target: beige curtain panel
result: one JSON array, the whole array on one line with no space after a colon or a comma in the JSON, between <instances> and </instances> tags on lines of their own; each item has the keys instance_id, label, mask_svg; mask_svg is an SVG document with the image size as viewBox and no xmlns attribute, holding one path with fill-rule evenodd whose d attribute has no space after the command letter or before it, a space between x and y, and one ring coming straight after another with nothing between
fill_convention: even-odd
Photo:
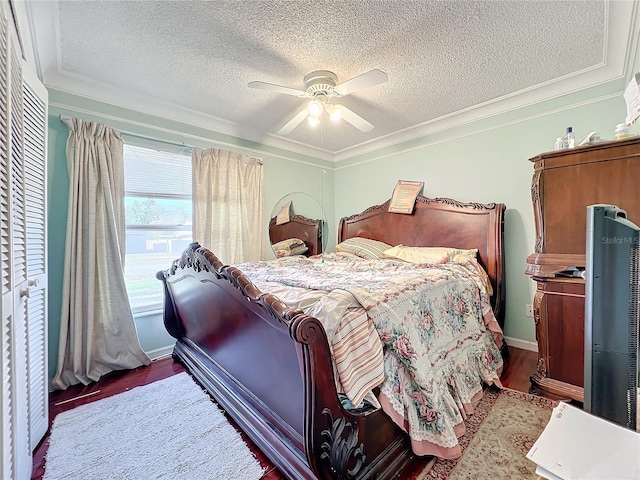
<instances>
[{"instance_id":1,"label":"beige curtain panel","mask_svg":"<svg viewBox=\"0 0 640 480\"><path fill-rule=\"evenodd\" d=\"M213 251L225 264L231 264L264 259L265 255L266 227L263 221L263 170L261 161L241 154L217 149L202 149L194 148L192 153L193 191L193 240Z\"/></svg>"},{"instance_id":2,"label":"beige curtain panel","mask_svg":"<svg viewBox=\"0 0 640 480\"><path fill-rule=\"evenodd\" d=\"M110 371L134 368L144 364L150 364L150 360L140 347L125 285L123 272L125 236L123 142L115 130L98 123L76 119L62 118L69 129L66 152L70 180L59 351L57 371L52 383L54 388L63 389L78 383L89 384Z\"/></svg>"}]
</instances>

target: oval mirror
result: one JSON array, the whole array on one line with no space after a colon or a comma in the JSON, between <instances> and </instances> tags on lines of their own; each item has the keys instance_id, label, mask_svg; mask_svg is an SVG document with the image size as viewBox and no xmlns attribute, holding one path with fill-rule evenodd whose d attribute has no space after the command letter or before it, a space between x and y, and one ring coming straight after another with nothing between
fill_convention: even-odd
<instances>
[{"instance_id":1,"label":"oval mirror","mask_svg":"<svg viewBox=\"0 0 640 480\"><path fill-rule=\"evenodd\" d=\"M311 195L301 192L294 192L286 195L276 202L271 214L269 224L269 238L274 254L278 257L300 254L310 256L322 253L326 249L327 235L326 218L321 204Z\"/></svg>"}]
</instances>

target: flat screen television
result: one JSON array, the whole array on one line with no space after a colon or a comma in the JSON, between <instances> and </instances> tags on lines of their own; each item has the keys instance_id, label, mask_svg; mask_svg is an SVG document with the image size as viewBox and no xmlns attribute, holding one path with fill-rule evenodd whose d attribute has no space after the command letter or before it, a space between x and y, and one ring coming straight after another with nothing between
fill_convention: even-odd
<instances>
[{"instance_id":1,"label":"flat screen television","mask_svg":"<svg viewBox=\"0 0 640 480\"><path fill-rule=\"evenodd\" d=\"M613 205L598 204L587 207L586 261L585 276L585 343L584 410L592 414L633 430L637 430L638 394L638 347L640 276L640 228L628 219L625 211Z\"/></svg>"}]
</instances>

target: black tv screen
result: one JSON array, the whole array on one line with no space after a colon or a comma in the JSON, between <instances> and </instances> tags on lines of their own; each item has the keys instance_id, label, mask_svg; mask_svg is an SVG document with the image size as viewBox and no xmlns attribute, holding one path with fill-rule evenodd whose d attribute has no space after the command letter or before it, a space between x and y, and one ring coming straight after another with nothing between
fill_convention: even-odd
<instances>
[{"instance_id":1,"label":"black tv screen","mask_svg":"<svg viewBox=\"0 0 640 480\"><path fill-rule=\"evenodd\" d=\"M640 228L627 219L625 211L613 205L598 204L587 207L586 264L585 275L585 345L584 410L632 430L637 430L638 394L638 345L640 278L639 274Z\"/></svg>"}]
</instances>

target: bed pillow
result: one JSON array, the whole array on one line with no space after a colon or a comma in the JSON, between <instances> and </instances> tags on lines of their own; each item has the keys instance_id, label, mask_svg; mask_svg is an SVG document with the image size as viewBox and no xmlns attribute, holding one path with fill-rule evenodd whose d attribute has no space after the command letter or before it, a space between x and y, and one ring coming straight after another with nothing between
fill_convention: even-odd
<instances>
[{"instance_id":1,"label":"bed pillow","mask_svg":"<svg viewBox=\"0 0 640 480\"><path fill-rule=\"evenodd\" d=\"M308 250L308 248L303 240L296 238L289 239L283 240L272 245L276 257L280 258L295 255L300 255L306 253Z\"/></svg>"},{"instance_id":2,"label":"bed pillow","mask_svg":"<svg viewBox=\"0 0 640 480\"><path fill-rule=\"evenodd\" d=\"M383 252L392 246L383 242L360 237L352 237L336 245L336 251L342 253L350 253L362 258L372 260L383 258Z\"/></svg>"},{"instance_id":3,"label":"bed pillow","mask_svg":"<svg viewBox=\"0 0 640 480\"><path fill-rule=\"evenodd\" d=\"M289 249L302 246L307 246L303 240L296 238L289 238L291 239L286 239L279 242L273 244L272 247L274 250L278 250Z\"/></svg>"},{"instance_id":4,"label":"bed pillow","mask_svg":"<svg viewBox=\"0 0 640 480\"><path fill-rule=\"evenodd\" d=\"M478 251L477 249L462 249L447 247L414 247L398 245L383 252L384 257L400 259L412 263L446 263L452 258L457 255L463 255L470 256L475 259Z\"/></svg>"},{"instance_id":5,"label":"bed pillow","mask_svg":"<svg viewBox=\"0 0 640 480\"><path fill-rule=\"evenodd\" d=\"M308 251L308 247L304 244L302 245L295 246L290 248L290 254L293 255L300 255L305 253Z\"/></svg>"},{"instance_id":6,"label":"bed pillow","mask_svg":"<svg viewBox=\"0 0 640 480\"><path fill-rule=\"evenodd\" d=\"M296 247L292 249L274 249L274 252L277 258L281 258L296 255L302 255L308 251L308 247L304 246Z\"/></svg>"}]
</instances>

